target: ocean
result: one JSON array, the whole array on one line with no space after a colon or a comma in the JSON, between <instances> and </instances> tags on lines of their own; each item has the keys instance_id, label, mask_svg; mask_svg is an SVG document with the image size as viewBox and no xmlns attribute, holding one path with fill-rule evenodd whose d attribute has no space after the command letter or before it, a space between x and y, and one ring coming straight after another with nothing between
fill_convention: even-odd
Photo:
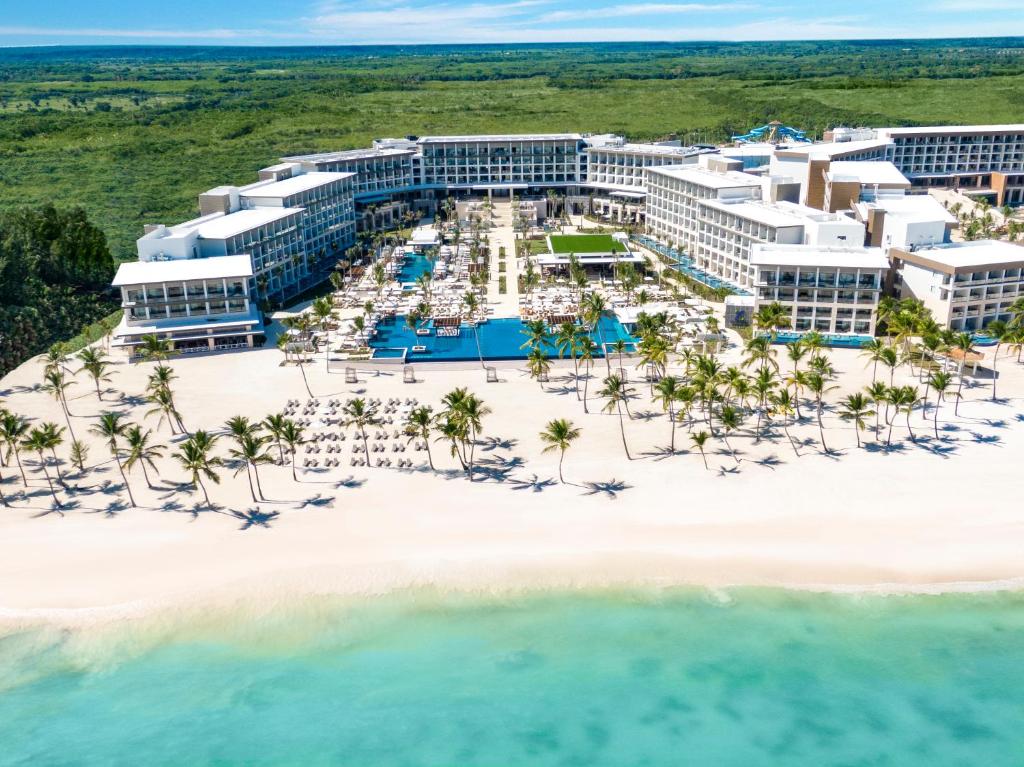
<instances>
[{"instance_id":1,"label":"ocean","mask_svg":"<svg viewBox=\"0 0 1024 767\"><path fill-rule=\"evenodd\" d=\"M1015 593L927 596L853 596L747 589L713 592L689 590L526 593L503 597L414 592L361 601L314 597L269 610L210 610L79 631L31 629L0 637L0 765L347 765L458 767L529 765L897 766L1022 765L1024 755L1024 595Z\"/></svg>"}]
</instances>

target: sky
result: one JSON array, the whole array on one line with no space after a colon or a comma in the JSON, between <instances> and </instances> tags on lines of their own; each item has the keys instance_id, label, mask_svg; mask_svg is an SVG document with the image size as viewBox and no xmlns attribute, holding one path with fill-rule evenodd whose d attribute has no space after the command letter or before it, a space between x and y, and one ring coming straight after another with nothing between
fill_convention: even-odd
<instances>
[{"instance_id":1,"label":"sky","mask_svg":"<svg viewBox=\"0 0 1024 767\"><path fill-rule=\"evenodd\" d=\"M1024 0L738 0L714 0L631 2L610 0L362 0L109 0L0 0L0 46L106 44L292 45L541 42L837 39L1005 36L1024 35Z\"/></svg>"}]
</instances>

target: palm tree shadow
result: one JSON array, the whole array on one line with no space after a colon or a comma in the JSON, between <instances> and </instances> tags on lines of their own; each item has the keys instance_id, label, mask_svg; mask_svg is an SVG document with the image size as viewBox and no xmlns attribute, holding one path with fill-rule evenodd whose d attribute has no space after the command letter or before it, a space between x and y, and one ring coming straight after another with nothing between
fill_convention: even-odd
<instances>
[{"instance_id":1,"label":"palm tree shadow","mask_svg":"<svg viewBox=\"0 0 1024 767\"><path fill-rule=\"evenodd\" d=\"M552 479L540 479L535 473L528 480L512 479L509 483L513 486L513 490L530 490L536 493L542 492L548 488L553 486L557 483Z\"/></svg>"},{"instance_id":2,"label":"palm tree shadow","mask_svg":"<svg viewBox=\"0 0 1024 767\"><path fill-rule=\"evenodd\" d=\"M644 410L642 411L634 411L632 414L632 419L641 421L648 422L662 415L660 412L652 410Z\"/></svg>"},{"instance_id":3,"label":"palm tree shadow","mask_svg":"<svg viewBox=\"0 0 1024 767\"><path fill-rule=\"evenodd\" d=\"M1003 441L1001 436L993 434L994 435L985 435L978 432L971 432L971 441L978 444L997 445L1002 445Z\"/></svg>"},{"instance_id":4,"label":"palm tree shadow","mask_svg":"<svg viewBox=\"0 0 1024 767\"><path fill-rule=\"evenodd\" d=\"M561 396L565 396L571 394L575 394L576 391L575 386L570 386L565 385L557 387L546 387L545 392Z\"/></svg>"},{"instance_id":5,"label":"palm tree shadow","mask_svg":"<svg viewBox=\"0 0 1024 767\"><path fill-rule=\"evenodd\" d=\"M755 460L751 460L752 463L774 470L778 466L783 465L785 462L780 459L777 455L773 454L761 459Z\"/></svg>"},{"instance_id":6,"label":"palm tree shadow","mask_svg":"<svg viewBox=\"0 0 1024 767\"><path fill-rule=\"evenodd\" d=\"M365 485L367 480L363 479L358 479L351 475L350 476L334 483L334 487L337 489L356 489Z\"/></svg>"},{"instance_id":7,"label":"palm tree shadow","mask_svg":"<svg viewBox=\"0 0 1024 767\"><path fill-rule=\"evenodd\" d=\"M324 496L318 492L316 495L298 502L296 504L296 509L303 509L309 507L315 507L332 508L335 500L333 496Z\"/></svg>"},{"instance_id":8,"label":"palm tree shadow","mask_svg":"<svg viewBox=\"0 0 1024 767\"><path fill-rule=\"evenodd\" d=\"M138 395L133 395L122 393L120 397L117 401L120 405L130 408L133 407L138 407L147 404L148 400L146 397Z\"/></svg>"},{"instance_id":9,"label":"palm tree shadow","mask_svg":"<svg viewBox=\"0 0 1024 767\"><path fill-rule=\"evenodd\" d=\"M734 464L730 465L724 464L719 467L718 474L720 476L733 475L737 475L741 473L738 464Z\"/></svg>"},{"instance_id":10,"label":"palm tree shadow","mask_svg":"<svg viewBox=\"0 0 1024 767\"><path fill-rule=\"evenodd\" d=\"M173 499L165 502L159 507L159 510L165 512L178 512L183 511L185 507L178 501Z\"/></svg>"},{"instance_id":11,"label":"palm tree shadow","mask_svg":"<svg viewBox=\"0 0 1024 767\"><path fill-rule=\"evenodd\" d=\"M497 437L488 437L477 442L482 451L489 452L497 449L510 450L514 448L518 443L518 439L515 438L509 439Z\"/></svg>"},{"instance_id":12,"label":"palm tree shadow","mask_svg":"<svg viewBox=\"0 0 1024 767\"><path fill-rule=\"evenodd\" d=\"M619 494L629 489L633 489L631 485L613 478L611 480L602 482L588 481L582 483L582 486L588 490L582 494L588 496L602 494L612 500L617 499Z\"/></svg>"},{"instance_id":13,"label":"palm tree shadow","mask_svg":"<svg viewBox=\"0 0 1024 767\"><path fill-rule=\"evenodd\" d=\"M231 515L242 521L239 530L247 530L253 527L258 527L269 528L272 521L276 519L279 515L279 511L263 512L258 507L244 511L231 510Z\"/></svg>"},{"instance_id":14,"label":"palm tree shadow","mask_svg":"<svg viewBox=\"0 0 1024 767\"><path fill-rule=\"evenodd\" d=\"M498 483L503 483L508 480L508 476L512 470L511 466L507 467L499 465L492 465L486 464L482 465L478 463L473 468L473 475L480 475L486 480L491 480Z\"/></svg>"},{"instance_id":15,"label":"palm tree shadow","mask_svg":"<svg viewBox=\"0 0 1024 767\"><path fill-rule=\"evenodd\" d=\"M661 461L675 456L677 452L672 450L671 446L656 446L652 449L641 453L642 456L653 458L656 461Z\"/></svg>"},{"instance_id":16,"label":"palm tree shadow","mask_svg":"<svg viewBox=\"0 0 1024 767\"><path fill-rule=\"evenodd\" d=\"M519 468L524 465L524 459L519 456L505 456L495 455L493 458L479 461L477 465L496 467L503 469L510 469Z\"/></svg>"}]
</instances>

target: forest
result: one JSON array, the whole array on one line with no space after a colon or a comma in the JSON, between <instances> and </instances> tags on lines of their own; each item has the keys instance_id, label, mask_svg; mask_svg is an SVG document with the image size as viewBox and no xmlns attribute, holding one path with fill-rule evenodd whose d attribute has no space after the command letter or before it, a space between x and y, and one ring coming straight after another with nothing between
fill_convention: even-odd
<instances>
[{"instance_id":1,"label":"forest","mask_svg":"<svg viewBox=\"0 0 1024 767\"><path fill-rule=\"evenodd\" d=\"M1024 39L972 40L831 41L780 43L650 43L293 48L120 47L0 48L0 211L81 209L105 235L114 261L131 259L144 223L174 223L197 213L197 194L219 184L251 182L257 170L285 155L366 146L376 136L544 131L617 132L638 140L677 137L688 142L715 142L775 118L817 135L836 125L893 125L1024 122ZM87 282L46 287L87 291ZM80 319L83 325L96 319L87 310ZM97 309L109 299L93 296Z\"/></svg>"}]
</instances>

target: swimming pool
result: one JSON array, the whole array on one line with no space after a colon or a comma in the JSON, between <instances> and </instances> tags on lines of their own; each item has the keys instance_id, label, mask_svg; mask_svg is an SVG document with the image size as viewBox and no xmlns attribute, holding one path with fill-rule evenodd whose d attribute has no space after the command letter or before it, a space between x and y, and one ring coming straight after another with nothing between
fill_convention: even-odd
<instances>
[{"instance_id":1,"label":"swimming pool","mask_svg":"<svg viewBox=\"0 0 1024 767\"><path fill-rule=\"evenodd\" d=\"M874 339L873 337L864 335L842 335L820 334L824 340L825 346L836 348L861 348ZM805 334L792 332L777 333L774 343L783 344L799 340Z\"/></svg>"},{"instance_id":2,"label":"swimming pool","mask_svg":"<svg viewBox=\"0 0 1024 767\"><path fill-rule=\"evenodd\" d=\"M407 253L404 258L404 262L397 276L398 281L404 283L412 283L416 281L419 276L425 273L432 273L433 267L431 260L425 255L418 253Z\"/></svg>"},{"instance_id":3,"label":"swimming pool","mask_svg":"<svg viewBox=\"0 0 1024 767\"><path fill-rule=\"evenodd\" d=\"M405 362L454 361L478 360L481 354L485 360L515 360L528 358L528 349L520 348L527 340L524 323L518 318L493 319L478 326L475 333L472 327L463 325L458 336L442 337L435 335L418 335L407 326L404 315L378 323L376 335L369 341L376 358L402 358L396 350L406 349ZM596 342L612 343L619 340L626 341L629 352L635 349L635 340L618 320L612 317L604 317L600 323L600 333L590 334ZM557 357L557 349L549 342L544 350L552 358ZM417 346L425 347L423 351L412 351ZM479 337L479 353L476 345Z\"/></svg>"}]
</instances>

